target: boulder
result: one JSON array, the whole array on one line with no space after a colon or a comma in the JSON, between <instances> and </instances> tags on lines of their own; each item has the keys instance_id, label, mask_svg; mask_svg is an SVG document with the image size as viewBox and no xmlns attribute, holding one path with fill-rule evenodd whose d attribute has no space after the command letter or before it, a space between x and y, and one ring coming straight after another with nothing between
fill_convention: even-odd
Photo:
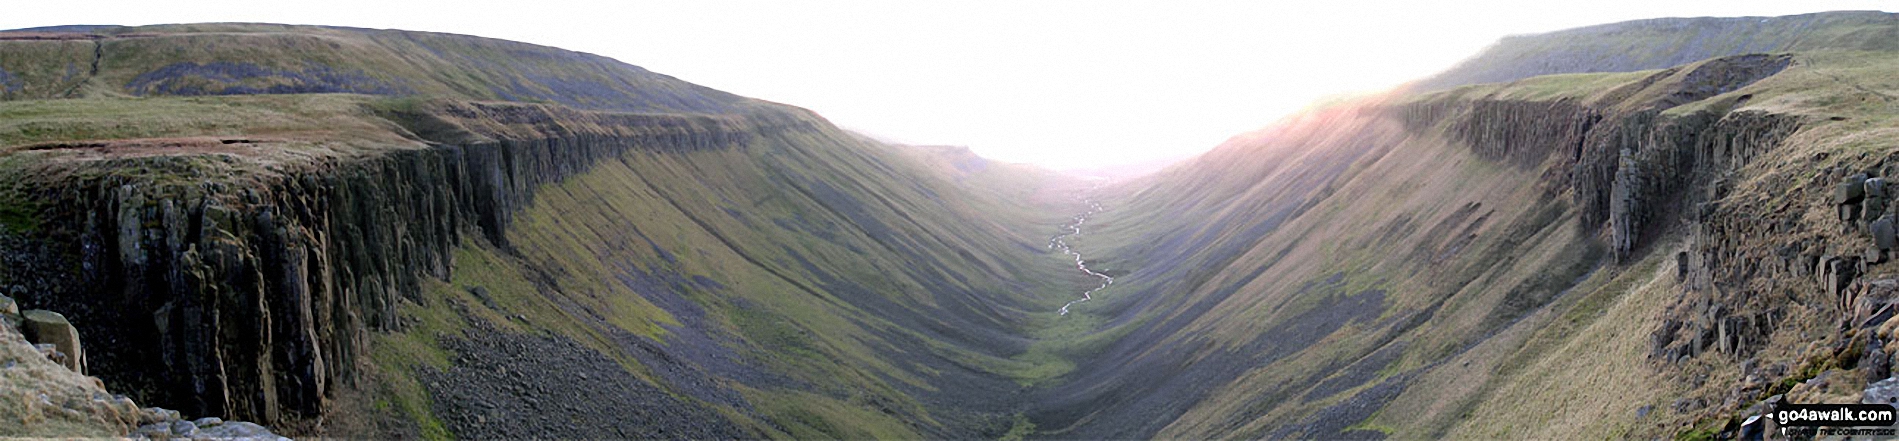
<instances>
[{"instance_id":1,"label":"boulder","mask_svg":"<svg viewBox=\"0 0 1899 441\"><path fill-rule=\"evenodd\" d=\"M1884 216L1871 223L1870 230L1874 244L1878 249L1885 250L1889 250L1899 247L1899 237L1895 237L1895 221L1893 216Z\"/></svg>"},{"instance_id":2,"label":"boulder","mask_svg":"<svg viewBox=\"0 0 1899 441\"><path fill-rule=\"evenodd\" d=\"M1742 423L1736 439L1744 441L1759 441L1763 439L1766 432L1765 428L1766 420L1762 415L1752 415Z\"/></svg>"},{"instance_id":3,"label":"boulder","mask_svg":"<svg viewBox=\"0 0 1899 441\"><path fill-rule=\"evenodd\" d=\"M1881 197L1873 197L1869 196L1860 204L1862 208L1861 219L1875 219L1885 214L1886 208L1888 203L1888 199Z\"/></svg>"},{"instance_id":4,"label":"boulder","mask_svg":"<svg viewBox=\"0 0 1899 441\"><path fill-rule=\"evenodd\" d=\"M239 421L225 422L217 426L206 428L201 428L195 433L199 436L214 438L237 438L260 439L284 439L272 433L268 428L252 423Z\"/></svg>"},{"instance_id":5,"label":"boulder","mask_svg":"<svg viewBox=\"0 0 1899 441\"><path fill-rule=\"evenodd\" d=\"M1875 177L1864 181L1864 193L1867 197L1874 198L1884 198L1888 197L1886 190L1886 182L1883 178Z\"/></svg>"},{"instance_id":6,"label":"boulder","mask_svg":"<svg viewBox=\"0 0 1899 441\"><path fill-rule=\"evenodd\" d=\"M1834 204L1850 204L1859 202L1865 195L1864 174L1857 174L1848 178L1836 186L1834 194Z\"/></svg>"},{"instance_id":7,"label":"boulder","mask_svg":"<svg viewBox=\"0 0 1899 441\"><path fill-rule=\"evenodd\" d=\"M1677 273L1677 282L1681 282L1685 280L1692 269L1689 260L1690 255L1685 251L1676 253Z\"/></svg>"},{"instance_id":8,"label":"boulder","mask_svg":"<svg viewBox=\"0 0 1899 441\"><path fill-rule=\"evenodd\" d=\"M1861 260L1857 257L1835 257L1827 260L1823 287L1829 296L1836 299L1842 299L1851 284L1858 274L1858 267Z\"/></svg>"},{"instance_id":9,"label":"boulder","mask_svg":"<svg viewBox=\"0 0 1899 441\"><path fill-rule=\"evenodd\" d=\"M170 427L172 436L182 438L190 438L199 435L199 429L197 425L190 421L179 420L172 422Z\"/></svg>"},{"instance_id":10,"label":"boulder","mask_svg":"<svg viewBox=\"0 0 1899 441\"><path fill-rule=\"evenodd\" d=\"M58 349L54 344L42 343L33 345L34 350L39 353L42 357L52 361L57 364L66 365L69 358L66 354Z\"/></svg>"},{"instance_id":11,"label":"boulder","mask_svg":"<svg viewBox=\"0 0 1899 441\"><path fill-rule=\"evenodd\" d=\"M1875 382L1867 386L1863 392L1861 403L1866 404L1899 404L1899 378L1885 378L1885 379Z\"/></svg>"},{"instance_id":12,"label":"boulder","mask_svg":"<svg viewBox=\"0 0 1899 441\"><path fill-rule=\"evenodd\" d=\"M18 303L11 298L4 295L0 295L0 326L13 326L20 321Z\"/></svg>"},{"instance_id":13,"label":"boulder","mask_svg":"<svg viewBox=\"0 0 1899 441\"><path fill-rule=\"evenodd\" d=\"M1891 376L1890 356L1885 353L1882 345L1875 339L1869 339L1867 346L1859 363L1859 367L1865 370L1866 378L1886 378Z\"/></svg>"},{"instance_id":14,"label":"boulder","mask_svg":"<svg viewBox=\"0 0 1899 441\"><path fill-rule=\"evenodd\" d=\"M169 424L161 423L154 423L141 426L131 435L136 438L142 438L158 440L159 439L170 439L172 435Z\"/></svg>"},{"instance_id":15,"label":"boulder","mask_svg":"<svg viewBox=\"0 0 1899 441\"><path fill-rule=\"evenodd\" d=\"M24 320L22 328L23 334L31 341L37 343L52 344L60 352L66 354L66 359L62 364L77 373L84 374L85 361L78 334L75 328L59 313L43 310L28 310L23 315Z\"/></svg>"},{"instance_id":16,"label":"boulder","mask_svg":"<svg viewBox=\"0 0 1899 441\"><path fill-rule=\"evenodd\" d=\"M1897 311L1895 311L1896 304L1888 302L1881 302L1882 304L1869 313L1864 316L1866 316L1861 322L1859 327L1874 329L1875 335L1881 338L1889 338L1891 332L1886 323L1891 321ZM1891 281L1890 278L1884 281Z\"/></svg>"}]
</instances>

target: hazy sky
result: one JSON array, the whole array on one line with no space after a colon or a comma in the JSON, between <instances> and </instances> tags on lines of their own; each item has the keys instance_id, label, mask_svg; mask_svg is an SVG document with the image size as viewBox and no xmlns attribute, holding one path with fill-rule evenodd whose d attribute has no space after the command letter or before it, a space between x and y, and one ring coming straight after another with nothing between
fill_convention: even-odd
<instances>
[{"instance_id":1,"label":"hazy sky","mask_svg":"<svg viewBox=\"0 0 1899 441\"><path fill-rule=\"evenodd\" d=\"M9 2L0 6L0 29L67 24L142 24L237 21L336 25L448 32L523 41L604 55L714 88L813 109L839 125L909 143L967 145L987 157L1067 168L1185 156L1206 150L1230 136L1258 128L1325 96L1380 90L1442 70L1503 36L1651 17L1777 15L1845 9L1897 9L1895 1L1601 0L1561 3L1545 1L1261 1L1249 2L979 1L664 1L593 2L533 1L209 1L203 2L62 0Z\"/></svg>"}]
</instances>

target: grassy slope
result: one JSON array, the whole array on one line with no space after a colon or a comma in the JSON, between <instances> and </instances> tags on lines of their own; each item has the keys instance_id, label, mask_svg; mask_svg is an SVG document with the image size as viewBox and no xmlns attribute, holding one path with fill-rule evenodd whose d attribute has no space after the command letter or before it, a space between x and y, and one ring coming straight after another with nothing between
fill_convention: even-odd
<instances>
[{"instance_id":1,"label":"grassy slope","mask_svg":"<svg viewBox=\"0 0 1899 441\"><path fill-rule=\"evenodd\" d=\"M1203 159L1129 188L1101 218L1102 233L1080 239L1082 249L1106 250L1103 259L1124 265L1136 275L1117 285L1096 308L1123 318L1094 332L1161 336L1134 352L1158 359L1114 364L1100 358L1084 363L1137 372L1143 363L1165 365L1166 347L1206 347L1197 363L1257 363L1229 378L1212 378L1218 391L1192 403L1159 436L1272 435L1274 429L1326 419L1350 418L1332 429L1372 430L1400 437L1624 437L1666 435L1696 424L1698 416L1664 410L1678 397L1708 396L1740 382L1735 356L1710 356L1679 369L1663 369L1647 361L1648 333L1661 324L1656 312L1676 303L1672 253L1683 231L1670 228L1651 253L1628 265L1599 264L1599 238L1579 235L1567 195L1547 194L1539 183L1546 173L1479 159L1433 130L1413 134L1385 120L1374 109L1382 102L1282 122L1278 127L1240 138ZM1813 122L1736 177L1738 194L1777 200L1789 196L1825 201L1824 187L1787 194L1778 176L1805 177L1819 167L1810 158L1839 157L1849 168L1885 155L1893 121L1892 91L1899 89L1887 73L1899 64L1893 52L1822 50L1798 54L1793 68L1754 85L1670 110L1673 115L1713 106L1807 116ZM1544 76L1502 85L1474 86L1410 99L1607 100L1609 91L1655 72ZM1368 289L1386 291L1377 319L1355 321L1317 337L1296 332L1304 316L1334 316L1329 302ZM1803 331L1822 332L1825 313L1785 325L1762 359L1795 359ZM1347 412L1356 394L1377 395L1380 382L1407 386L1387 400L1369 401L1372 412ZM1282 166L1293 163L1329 170L1317 181ZM1276 228L1258 230L1286 208L1297 214ZM1181 263L1169 251L1173 241L1194 244ZM1455 216L1459 209L1475 202L1485 221ZM1203 306L1207 312L1189 320L1168 321L1181 311ZM1450 244L1465 233L1476 239L1444 259ZM1613 98L1632 102L1659 99L1645 92ZM1685 377L1709 376L1704 388L1685 387ZM1338 273L1338 289L1312 289ZM1658 411L1636 419L1636 408L1651 406ZM1414 312L1430 319L1405 328ZM1826 206L1814 205L1811 216L1827 217ZM1133 300L1161 296L1158 307Z\"/></svg>"},{"instance_id":2,"label":"grassy slope","mask_svg":"<svg viewBox=\"0 0 1899 441\"><path fill-rule=\"evenodd\" d=\"M104 39L0 42L0 65L29 85L0 105L0 141L6 173L48 180L67 173L165 173L188 179L243 181L323 163L424 146L405 130L416 121L387 121L391 109L437 111L467 98L547 102L581 110L712 113L763 112L804 119L816 128L760 137L736 149L638 153L602 163L561 183L544 185L509 230L507 251L472 238L458 250L453 278L432 283L416 304L403 305L404 330L373 337L374 381L342 401L344 415L394 415L421 437L450 436L417 370L447 368L456 358L441 345L485 319L501 330L571 338L620 362L628 371L697 406L707 406L755 434L812 438L915 438L921 436L1000 436L1015 425L1013 391L1069 366L1054 359L1019 356L1069 293L1063 259L1040 246L1066 216L1031 199L1042 188L1069 185L1053 173L930 149L886 145L847 134L812 116L694 86L603 58L510 42L435 34L261 25L186 25L98 31ZM89 59L95 40L102 56L97 76L61 77L32 68ZM133 170L102 159L147 155L183 158L188 170ZM33 228L32 195L7 193L8 226ZM366 92L133 97L251 92L276 86L292 92ZM375 96L388 90L445 100L434 104ZM248 67L211 71L179 69L180 62L200 67L243 62ZM671 355L655 359L641 354L641 339ZM159 84L140 79L171 71ZM223 139L256 141L226 148Z\"/></svg>"},{"instance_id":3,"label":"grassy slope","mask_svg":"<svg viewBox=\"0 0 1899 441\"><path fill-rule=\"evenodd\" d=\"M1006 312L1000 327L1032 327L1020 317L1046 313L1059 299L1060 289L1026 281L1045 280L1060 263L1023 250L1025 244L1039 243L1039 212L1003 200L963 196L968 191L892 148L838 137L798 137L764 140L744 152L727 151L628 156L541 192L508 235L518 257L471 242L459 257L454 286L484 286L494 293L500 309L485 308L464 290L445 288L436 295L468 305L505 327L524 327L504 317L523 314L529 330L574 337L609 354L627 350L599 334L622 330L665 343L680 325L738 337L729 347L674 346L682 358L699 359L682 352L729 353L788 378L796 387L774 382L747 384L733 377L716 381L742 393L755 409L726 409L759 433L808 438L913 438L927 434L969 436L970 423L1007 414L1007 403L932 403L931 393L960 388L1009 392L1009 384L962 383L967 377L938 377L940 371L966 366L998 381L1036 366L1008 359L1011 350L944 336L939 325L913 322L931 316L949 320L960 312L944 304L952 289L978 293ZM863 202L887 200L900 207L866 207L870 217L929 245L917 254L895 253L862 232L852 219L788 187L802 184L778 174L812 176L836 186L862 186L853 199ZM429 348L429 334L463 327L449 324L389 337L392 349L408 343ZM662 303L682 297L703 308L704 317L682 317L652 305L655 295ZM915 312L914 316L886 317L862 295L873 295ZM631 272L674 281L670 287L612 282ZM385 371L402 372L424 363L439 365L443 359L394 360ZM648 376L636 360L624 359L631 369ZM954 277L920 269L916 266L938 267ZM416 400L421 394L398 391L396 396ZM962 392L952 391L941 395L956 401ZM858 285L870 293L848 292ZM425 408L409 401L404 409Z\"/></svg>"},{"instance_id":4,"label":"grassy slope","mask_svg":"<svg viewBox=\"0 0 1899 441\"><path fill-rule=\"evenodd\" d=\"M1023 381L1043 377L1057 360L1012 358L1065 295L1063 261L1040 249L1044 233L1055 230L1062 214L1028 203L1028 191L1062 182L1058 176L999 163L964 171L931 152L861 140L827 128L764 138L742 149L629 155L556 185L545 185L508 234L513 250L503 251L473 239L458 253L454 278L429 289L422 304L403 308L418 327L374 338L379 375L355 412L397 411L427 437L450 435L431 410L425 387L410 373L453 363L439 342L470 327L443 302L457 302L503 329L568 337L621 361L629 370L682 397L701 399L657 376L612 335L623 333L667 345L674 329L688 325L714 337L716 344L672 347L683 360L723 353L782 379L752 384L724 378L716 386L743 394L748 407L719 410L755 433L802 437L907 438L1007 431L1010 400L975 400L970 393L1010 393ZM206 175L241 180L278 171L271 164L363 155L390 148L416 148L370 111L391 101L358 95L289 95L124 100L112 98L0 103L14 125L61 127L38 135L19 130L12 158L36 173L126 173L85 167L87 155L229 156L229 152L193 150L203 136L291 135L282 145L234 155L251 160L234 168L207 166ZM25 146L83 140L102 130L117 130L104 138L169 137L170 141L121 140L102 150L25 150ZM102 128L87 118L105 113L152 122L137 129ZM705 315L683 318L654 303L684 299ZM336 140L302 131L325 125L347 128L350 135ZM492 292L493 307L469 294L470 286Z\"/></svg>"},{"instance_id":5,"label":"grassy slope","mask_svg":"<svg viewBox=\"0 0 1899 441\"><path fill-rule=\"evenodd\" d=\"M1657 312L1674 303L1681 290L1675 286L1670 259L1652 255L1619 276L1607 289L1590 295L1601 305L1582 304L1559 312L1568 322L1535 331L1542 345L1528 347L1513 358L1525 367L1488 383L1497 388L1471 409L1473 420L1454 426L1451 433L1476 436L1504 432L1546 436L1581 432L1613 437L1667 434L1697 424L1694 416L1661 411L1681 397L1721 397L1741 383L1742 358L1718 354L1704 357L1675 369L1657 371L1654 366L1630 361L1645 356L1647 332L1659 326ZM1737 174L1730 202L1758 206L1781 206L1791 198L1797 210L1772 214L1772 219L1793 218L1812 229L1757 239L1773 244L1811 232L1843 245L1858 239L1835 230L1825 205L1830 189L1804 185L1788 189L1782 176L1806 177L1827 166L1863 167L1892 151L1888 136L1899 127L1899 111L1888 97L1899 90L1889 73L1899 66L1899 55L1891 52L1817 51L1798 55L1795 67L1727 96L1754 95L1742 108L1807 116L1808 126ZM1830 338L1834 313L1825 307L1799 307L1756 357L1763 363L1807 358L1807 345ZM1758 277L1764 283L1783 284L1803 304L1820 305L1829 300L1803 280L1775 274ZM1573 397L1568 402L1532 399L1550 392ZM1646 405L1659 410L1645 418L1636 418L1636 409ZM1583 387L1605 381L1620 386L1604 388ZM1571 415L1575 418L1552 421L1552 414ZM1758 244L1734 244L1743 250ZM1813 158L1835 158L1819 164Z\"/></svg>"}]
</instances>

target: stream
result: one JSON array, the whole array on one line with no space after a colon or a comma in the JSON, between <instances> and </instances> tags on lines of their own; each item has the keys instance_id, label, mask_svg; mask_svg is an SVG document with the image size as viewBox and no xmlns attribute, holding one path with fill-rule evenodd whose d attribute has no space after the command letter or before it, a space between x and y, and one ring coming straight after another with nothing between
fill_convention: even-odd
<instances>
[{"instance_id":1,"label":"stream","mask_svg":"<svg viewBox=\"0 0 1899 441\"><path fill-rule=\"evenodd\" d=\"M1066 242L1067 238L1082 234L1082 226L1089 217L1103 210L1099 203L1084 198L1084 202L1090 207L1088 211L1075 217L1072 223L1066 226L1068 232L1054 236L1050 239L1050 248L1058 248L1064 253L1073 257L1077 269L1084 273L1101 279L1101 285L1083 292L1081 298L1069 302L1061 307L1059 314L1065 316L1069 311L1070 306L1093 299L1092 294L1108 287L1114 282L1113 277L1094 271L1088 268L1082 255L1071 248Z\"/></svg>"}]
</instances>

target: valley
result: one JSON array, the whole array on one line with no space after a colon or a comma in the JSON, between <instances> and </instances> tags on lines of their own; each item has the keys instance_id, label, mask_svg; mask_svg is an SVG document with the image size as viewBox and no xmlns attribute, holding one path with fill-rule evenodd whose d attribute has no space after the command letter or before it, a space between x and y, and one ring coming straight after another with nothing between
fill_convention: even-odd
<instances>
[{"instance_id":1,"label":"valley","mask_svg":"<svg viewBox=\"0 0 1899 441\"><path fill-rule=\"evenodd\" d=\"M1899 18L1884 12L1836 12L1784 17L1657 19L1510 38L1447 72L1393 91L1312 107L1150 175L1102 182L980 157L965 147L892 144L843 129L807 109L717 91L605 57L503 40L424 32L255 23L0 31L0 299L63 314L80 337L84 370L65 369L6 332L0 407L19 390L50 390L71 402L10 405L0 436L122 436L153 424L155 411L124 412L131 402L199 416L256 422L284 435L358 438L1267 439L1732 437L1773 402L1858 402L1893 371L1899 290L1887 180L1898 175Z\"/></svg>"}]
</instances>

